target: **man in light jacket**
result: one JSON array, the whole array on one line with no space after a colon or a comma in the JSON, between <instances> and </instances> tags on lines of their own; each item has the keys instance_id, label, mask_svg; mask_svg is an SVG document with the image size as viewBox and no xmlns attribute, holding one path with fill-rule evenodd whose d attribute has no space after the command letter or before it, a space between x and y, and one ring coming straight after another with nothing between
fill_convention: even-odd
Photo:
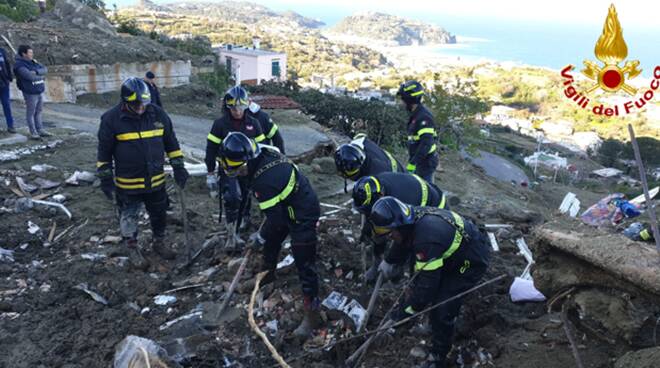
<instances>
[{"instance_id":1,"label":"man in light jacket","mask_svg":"<svg viewBox=\"0 0 660 368\"><path fill-rule=\"evenodd\" d=\"M47 68L37 62L33 58L33 49L28 45L19 45L18 52L14 69L14 73L16 76L18 88L22 91L26 106L26 120L31 135L31 139L40 140L41 138L51 136L43 129L42 118L43 94L45 90L45 76L47 72Z\"/></svg>"}]
</instances>

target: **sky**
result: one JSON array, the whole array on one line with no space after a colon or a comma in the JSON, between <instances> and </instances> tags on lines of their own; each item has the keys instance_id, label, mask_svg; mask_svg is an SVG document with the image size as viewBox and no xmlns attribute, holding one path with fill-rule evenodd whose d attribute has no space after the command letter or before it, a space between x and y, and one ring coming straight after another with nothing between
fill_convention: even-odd
<instances>
[{"instance_id":1,"label":"sky","mask_svg":"<svg viewBox=\"0 0 660 368\"><path fill-rule=\"evenodd\" d=\"M339 17L365 11L377 11L429 21L434 21L440 25L443 19L448 21L452 18L471 19L486 19L492 22L493 18L503 22L520 22L527 23L542 22L559 24L586 25L602 25L608 7L612 2L616 6L620 21L625 29L652 30L660 30L660 1L621 0L617 1L607 0L548 0L544 1L526 0L465 0L461 1L451 0L415 1L409 2L398 0L332 0L251 0L277 11L292 10L309 17L318 18L331 23L336 21ZM136 0L106 0L109 8L114 3L121 7L135 4ZM158 4L176 2L171 0L154 0Z\"/></svg>"}]
</instances>

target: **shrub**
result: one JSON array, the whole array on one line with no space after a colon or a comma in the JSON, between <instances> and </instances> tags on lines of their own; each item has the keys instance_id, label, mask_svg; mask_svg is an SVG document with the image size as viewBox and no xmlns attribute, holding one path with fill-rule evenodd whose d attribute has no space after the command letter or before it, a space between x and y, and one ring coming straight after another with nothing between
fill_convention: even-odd
<instances>
[{"instance_id":1,"label":"shrub","mask_svg":"<svg viewBox=\"0 0 660 368\"><path fill-rule=\"evenodd\" d=\"M35 17L39 14L39 8L34 0L0 0L0 14L5 16L16 22L22 22L27 21Z\"/></svg>"}]
</instances>

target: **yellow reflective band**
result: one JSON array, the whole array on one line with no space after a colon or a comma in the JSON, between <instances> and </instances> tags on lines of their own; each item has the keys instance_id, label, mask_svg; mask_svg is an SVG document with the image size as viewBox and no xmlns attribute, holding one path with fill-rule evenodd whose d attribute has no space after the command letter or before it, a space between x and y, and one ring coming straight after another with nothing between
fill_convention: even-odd
<instances>
[{"instance_id":1,"label":"yellow reflective band","mask_svg":"<svg viewBox=\"0 0 660 368\"><path fill-rule=\"evenodd\" d=\"M115 183L117 187L124 189L141 189L145 188L145 186L142 182L142 184L123 184L116 180L115 179Z\"/></svg>"},{"instance_id":2,"label":"yellow reflective band","mask_svg":"<svg viewBox=\"0 0 660 368\"><path fill-rule=\"evenodd\" d=\"M151 180L152 184L153 183L158 180L165 177L165 173L163 173L152 177Z\"/></svg>"},{"instance_id":3,"label":"yellow reflective band","mask_svg":"<svg viewBox=\"0 0 660 368\"><path fill-rule=\"evenodd\" d=\"M126 98L126 101L131 102L136 100L137 98L137 93L134 92L134 93Z\"/></svg>"},{"instance_id":4,"label":"yellow reflective band","mask_svg":"<svg viewBox=\"0 0 660 368\"><path fill-rule=\"evenodd\" d=\"M438 208L443 209L445 208L446 201L446 197L443 192L441 199L439 206L438 204Z\"/></svg>"},{"instance_id":5,"label":"yellow reflective band","mask_svg":"<svg viewBox=\"0 0 660 368\"><path fill-rule=\"evenodd\" d=\"M411 135L408 135L407 138L408 141L414 141L415 139L415 137Z\"/></svg>"},{"instance_id":6,"label":"yellow reflective band","mask_svg":"<svg viewBox=\"0 0 660 368\"><path fill-rule=\"evenodd\" d=\"M428 201L428 184L420 177L418 175L412 174L415 179L417 179L420 184L422 192L422 197L421 201L420 206L426 206L426 205Z\"/></svg>"},{"instance_id":7,"label":"yellow reflective band","mask_svg":"<svg viewBox=\"0 0 660 368\"><path fill-rule=\"evenodd\" d=\"M411 315L416 313L412 306L409 306L405 308L404 312L408 314L412 314Z\"/></svg>"},{"instance_id":8,"label":"yellow reflective band","mask_svg":"<svg viewBox=\"0 0 660 368\"><path fill-rule=\"evenodd\" d=\"M417 86L417 84L412 84L408 86L403 89L405 91L409 91L415 89Z\"/></svg>"},{"instance_id":9,"label":"yellow reflective band","mask_svg":"<svg viewBox=\"0 0 660 368\"><path fill-rule=\"evenodd\" d=\"M150 99L151 97L151 95L147 93L141 95L142 99Z\"/></svg>"},{"instance_id":10,"label":"yellow reflective band","mask_svg":"<svg viewBox=\"0 0 660 368\"><path fill-rule=\"evenodd\" d=\"M264 141L266 138L264 134L261 134L255 138L253 139L258 143Z\"/></svg>"},{"instance_id":11,"label":"yellow reflective band","mask_svg":"<svg viewBox=\"0 0 660 368\"><path fill-rule=\"evenodd\" d=\"M183 156L183 152L180 150L174 150L176 151L168 152L167 154L168 158L172 159L173 158L181 157Z\"/></svg>"},{"instance_id":12,"label":"yellow reflective band","mask_svg":"<svg viewBox=\"0 0 660 368\"><path fill-rule=\"evenodd\" d=\"M209 133L207 137L208 140L214 143L219 144L222 142L222 139L210 133Z\"/></svg>"},{"instance_id":13,"label":"yellow reflective band","mask_svg":"<svg viewBox=\"0 0 660 368\"><path fill-rule=\"evenodd\" d=\"M359 172L359 168L354 170L344 172L345 175L349 177L354 175L358 173Z\"/></svg>"},{"instance_id":14,"label":"yellow reflective band","mask_svg":"<svg viewBox=\"0 0 660 368\"><path fill-rule=\"evenodd\" d=\"M272 127L269 131L266 136L269 140L270 139L276 134L278 130L278 126L275 124L274 123Z\"/></svg>"},{"instance_id":15,"label":"yellow reflective band","mask_svg":"<svg viewBox=\"0 0 660 368\"><path fill-rule=\"evenodd\" d=\"M293 221L295 222L295 212L292 206L288 206L288 210L289 218Z\"/></svg>"},{"instance_id":16,"label":"yellow reflective band","mask_svg":"<svg viewBox=\"0 0 660 368\"><path fill-rule=\"evenodd\" d=\"M436 134L435 129L433 128L423 128L418 130L414 138L416 139L414 140L419 140L423 134L432 134L435 138Z\"/></svg>"},{"instance_id":17,"label":"yellow reflective band","mask_svg":"<svg viewBox=\"0 0 660 368\"><path fill-rule=\"evenodd\" d=\"M424 91L416 91L418 92L414 92L409 95L413 96L417 96L420 95L424 93Z\"/></svg>"},{"instance_id":18,"label":"yellow reflective band","mask_svg":"<svg viewBox=\"0 0 660 368\"><path fill-rule=\"evenodd\" d=\"M359 133L354 136L353 140L357 140L363 138L367 138L367 135L364 133Z\"/></svg>"},{"instance_id":19,"label":"yellow reflective band","mask_svg":"<svg viewBox=\"0 0 660 368\"><path fill-rule=\"evenodd\" d=\"M464 228L464 224L463 220L459 215L454 212L451 212L452 216L453 216L457 226L459 227L461 231L457 229L454 234L454 238L450 246L443 254L440 258L432 260L428 262L419 262L419 261L415 263L415 271L434 271L440 268L444 265L444 259L446 259L453 255L458 249L463 239L462 232Z\"/></svg>"},{"instance_id":20,"label":"yellow reflective band","mask_svg":"<svg viewBox=\"0 0 660 368\"><path fill-rule=\"evenodd\" d=\"M286 186L281 193L268 200L259 203L259 207L261 210L265 210L274 206L288 197L295 187L296 179L295 170L292 169L292 172L289 181Z\"/></svg>"},{"instance_id":21,"label":"yellow reflective band","mask_svg":"<svg viewBox=\"0 0 660 368\"><path fill-rule=\"evenodd\" d=\"M116 181L123 183L144 183L144 178L129 178L115 177Z\"/></svg>"},{"instance_id":22,"label":"yellow reflective band","mask_svg":"<svg viewBox=\"0 0 660 368\"><path fill-rule=\"evenodd\" d=\"M641 238L641 239L646 240L650 240L651 236L648 230L649 229L644 229L639 233Z\"/></svg>"},{"instance_id":23,"label":"yellow reflective band","mask_svg":"<svg viewBox=\"0 0 660 368\"><path fill-rule=\"evenodd\" d=\"M388 157L390 161L392 172L397 172L398 165L396 160L391 153L390 153L386 150L384 150L385 153Z\"/></svg>"},{"instance_id":24,"label":"yellow reflective band","mask_svg":"<svg viewBox=\"0 0 660 368\"><path fill-rule=\"evenodd\" d=\"M464 260L464 264L463 265L460 269L459 271L462 275L463 274L469 269L471 264L469 260Z\"/></svg>"},{"instance_id":25,"label":"yellow reflective band","mask_svg":"<svg viewBox=\"0 0 660 368\"><path fill-rule=\"evenodd\" d=\"M437 145L435 144L433 144L430 149L429 148L428 154L435 152L437 148Z\"/></svg>"},{"instance_id":26,"label":"yellow reflective band","mask_svg":"<svg viewBox=\"0 0 660 368\"><path fill-rule=\"evenodd\" d=\"M164 129L154 129L156 130L151 130L139 132L134 132L119 134L115 138L120 141L134 140L142 138L149 138L163 136L164 132Z\"/></svg>"},{"instance_id":27,"label":"yellow reflective band","mask_svg":"<svg viewBox=\"0 0 660 368\"><path fill-rule=\"evenodd\" d=\"M376 235L383 235L387 234L391 232L391 229L385 227L373 226L373 230Z\"/></svg>"},{"instance_id":28,"label":"yellow reflective band","mask_svg":"<svg viewBox=\"0 0 660 368\"><path fill-rule=\"evenodd\" d=\"M100 161L96 163L96 167L99 168L105 165L109 164L109 162L100 162Z\"/></svg>"},{"instance_id":29,"label":"yellow reflective band","mask_svg":"<svg viewBox=\"0 0 660 368\"><path fill-rule=\"evenodd\" d=\"M228 159L224 159L224 162L228 165L226 166L233 167L237 167L241 166L245 164L245 161L235 161Z\"/></svg>"},{"instance_id":30,"label":"yellow reflective band","mask_svg":"<svg viewBox=\"0 0 660 368\"><path fill-rule=\"evenodd\" d=\"M154 182L152 182L152 187L155 187L160 185L164 183L165 183L165 178L162 179L162 180Z\"/></svg>"}]
</instances>

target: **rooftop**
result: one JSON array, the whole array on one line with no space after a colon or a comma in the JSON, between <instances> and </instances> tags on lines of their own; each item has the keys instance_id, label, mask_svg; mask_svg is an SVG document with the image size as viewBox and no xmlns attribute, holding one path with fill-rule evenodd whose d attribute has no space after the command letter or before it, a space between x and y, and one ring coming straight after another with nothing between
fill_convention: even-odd
<instances>
[{"instance_id":1,"label":"rooftop","mask_svg":"<svg viewBox=\"0 0 660 368\"><path fill-rule=\"evenodd\" d=\"M214 50L218 50L218 51L238 54L250 56L259 56L280 55L285 55L285 53L261 49L247 48L238 46L234 46L224 45L225 46L214 47Z\"/></svg>"}]
</instances>

